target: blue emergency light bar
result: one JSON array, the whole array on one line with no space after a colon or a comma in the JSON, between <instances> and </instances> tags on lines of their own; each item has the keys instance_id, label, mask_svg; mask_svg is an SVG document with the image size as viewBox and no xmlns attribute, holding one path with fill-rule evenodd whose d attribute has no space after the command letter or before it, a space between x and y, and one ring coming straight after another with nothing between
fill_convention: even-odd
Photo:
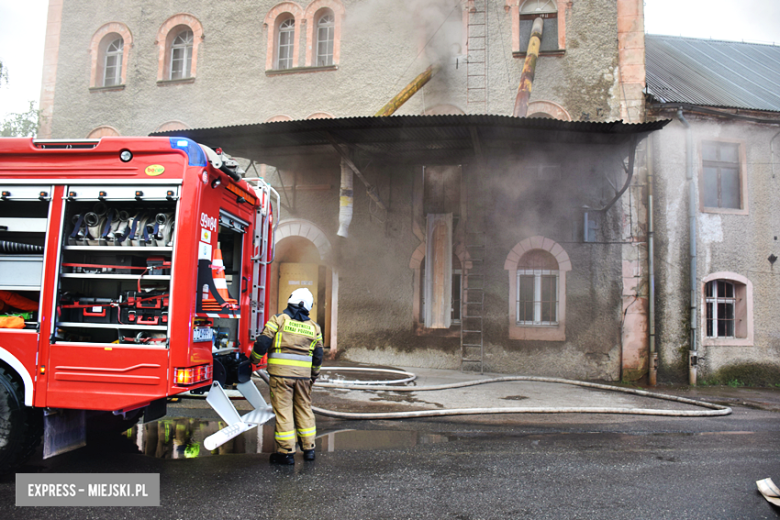
<instances>
[{"instance_id":1,"label":"blue emergency light bar","mask_svg":"<svg viewBox=\"0 0 780 520\"><path fill-rule=\"evenodd\" d=\"M190 139L182 137L170 137L170 144L173 149L180 149L187 153L189 160L189 166L197 166L204 167L208 165L205 153L199 145Z\"/></svg>"}]
</instances>

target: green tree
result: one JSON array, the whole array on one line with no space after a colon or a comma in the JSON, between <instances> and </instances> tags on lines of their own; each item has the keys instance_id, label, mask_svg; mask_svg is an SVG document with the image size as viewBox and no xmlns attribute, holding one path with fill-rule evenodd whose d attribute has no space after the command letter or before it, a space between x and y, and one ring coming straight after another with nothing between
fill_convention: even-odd
<instances>
[{"instance_id":1,"label":"green tree","mask_svg":"<svg viewBox=\"0 0 780 520\"><path fill-rule=\"evenodd\" d=\"M3 66L5 65L0 60L0 87L4 86L2 85L8 83L8 73L7 66Z\"/></svg>"},{"instance_id":2,"label":"green tree","mask_svg":"<svg viewBox=\"0 0 780 520\"><path fill-rule=\"evenodd\" d=\"M35 101L30 101L29 110L21 113L12 113L5 118L0 127L0 137L36 137L40 127L41 117L41 110L35 109Z\"/></svg>"}]
</instances>

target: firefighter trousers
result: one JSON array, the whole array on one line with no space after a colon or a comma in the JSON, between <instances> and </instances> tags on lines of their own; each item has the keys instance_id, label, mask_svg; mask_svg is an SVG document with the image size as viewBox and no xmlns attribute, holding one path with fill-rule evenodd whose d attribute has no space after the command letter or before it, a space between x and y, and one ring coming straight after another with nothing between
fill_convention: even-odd
<instances>
[{"instance_id":1,"label":"firefighter trousers","mask_svg":"<svg viewBox=\"0 0 780 520\"><path fill-rule=\"evenodd\" d=\"M270 391L271 403L276 417L275 432L276 453L295 453L296 439L299 439L303 450L312 450L315 446L316 427L314 414L311 408L311 397L312 381L308 379L288 379L280 377L270 376Z\"/></svg>"}]
</instances>

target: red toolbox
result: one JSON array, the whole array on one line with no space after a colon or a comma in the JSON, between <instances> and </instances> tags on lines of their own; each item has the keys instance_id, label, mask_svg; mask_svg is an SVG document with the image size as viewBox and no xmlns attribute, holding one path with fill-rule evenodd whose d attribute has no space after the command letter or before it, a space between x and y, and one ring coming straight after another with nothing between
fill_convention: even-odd
<instances>
[{"instance_id":1,"label":"red toolbox","mask_svg":"<svg viewBox=\"0 0 780 520\"><path fill-rule=\"evenodd\" d=\"M65 322L92 323L116 323L117 315L117 302L107 298L88 298L80 297L67 300L62 300L60 307L60 313L59 320Z\"/></svg>"},{"instance_id":2,"label":"red toolbox","mask_svg":"<svg viewBox=\"0 0 780 520\"><path fill-rule=\"evenodd\" d=\"M151 290L153 291L128 291L124 292L120 301L121 306L136 309L163 309L167 310L169 303L169 292Z\"/></svg>"},{"instance_id":3,"label":"red toolbox","mask_svg":"<svg viewBox=\"0 0 780 520\"><path fill-rule=\"evenodd\" d=\"M168 325L168 311L160 309L140 309L125 307L120 307L119 317L120 323L124 325L155 326Z\"/></svg>"}]
</instances>

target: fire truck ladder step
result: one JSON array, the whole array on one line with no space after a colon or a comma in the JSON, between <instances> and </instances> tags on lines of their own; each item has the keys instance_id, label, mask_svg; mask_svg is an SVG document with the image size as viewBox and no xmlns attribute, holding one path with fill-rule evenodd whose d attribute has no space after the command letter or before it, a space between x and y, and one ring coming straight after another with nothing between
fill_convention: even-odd
<instances>
[{"instance_id":1,"label":"fire truck ladder step","mask_svg":"<svg viewBox=\"0 0 780 520\"><path fill-rule=\"evenodd\" d=\"M272 407L266 404L260 392L250 379L249 381L236 385L239 391L254 408L253 410L243 416L239 414L232 402L218 382L212 384L206 399L209 404L228 425L208 437L204 441L204 447L209 450L213 450L244 432L268 421L274 417Z\"/></svg>"}]
</instances>

